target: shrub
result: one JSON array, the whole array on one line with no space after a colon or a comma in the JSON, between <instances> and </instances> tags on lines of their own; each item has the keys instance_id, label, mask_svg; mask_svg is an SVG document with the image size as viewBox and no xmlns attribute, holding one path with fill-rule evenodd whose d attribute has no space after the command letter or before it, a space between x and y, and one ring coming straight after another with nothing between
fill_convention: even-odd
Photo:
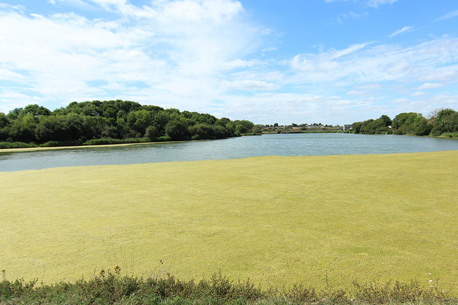
<instances>
[{"instance_id":1,"label":"shrub","mask_svg":"<svg viewBox=\"0 0 458 305\"><path fill-rule=\"evenodd\" d=\"M37 147L37 145L33 143L15 142L0 142L0 149L13 148L26 148Z\"/></svg>"},{"instance_id":2,"label":"shrub","mask_svg":"<svg viewBox=\"0 0 458 305\"><path fill-rule=\"evenodd\" d=\"M81 143L77 141L49 141L45 143L40 145L40 147L52 147L69 146L77 146L81 145Z\"/></svg>"},{"instance_id":3,"label":"shrub","mask_svg":"<svg viewBox=\"0 0 458 305\"><path fill-rule=\"evenodd\" d=\"M87 141L82 144L85 145L102 145L119 144L138 143L142 143L149 142L149 138L131 138L123 139L105 138L102 138L98 139L92 139Z\"/></svg>"},{"instance_id":4,"label":"shrub","mask_svg":"<svg viewBox=\"0 0 458 305\"><path fill-rule=\"evenodd\" d=\"M414 281L407 283L396 282L382 285L374 283L365 285L354 283L354 291L335 290L328 286L321 291L295 284L291 289L286 289L282 291L269 289L264 291L249 281L235 282L220 273L214 275L208 280L204 279L197 283L193 281L182 281L170 275L164 278L156 278L140 279L130 276L121 276L119 267L115 266L114 273L102 270L95 278L88 280L79 280L74 283L62 282L51 285L36 285L37 280L26 282L22 280L9 281L4 278L0 283L0 304L157 304L407 304L457 304L457 298L453 299L435 287L425 287Z\"/></svg>"}]
</instances>

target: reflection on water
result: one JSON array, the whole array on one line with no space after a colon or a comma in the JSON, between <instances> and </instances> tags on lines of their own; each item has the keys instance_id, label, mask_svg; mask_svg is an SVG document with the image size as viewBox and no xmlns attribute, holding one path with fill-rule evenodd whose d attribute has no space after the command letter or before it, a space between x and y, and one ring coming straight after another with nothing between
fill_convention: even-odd
<instances>
[{"instance_id":1,"label":"reflection on water","mask_svg":"<svg viewBox=\"0 0 458 305\"><path fill-rule=\"evenodd\" d=\"M116 164L129 164L180 161L241 158L245 157L277 155L284 156L315 155L360 154L376 154L439 151L444 150L458 150L458 140L436 138L387 135L319 134L273 134L267 135L226 139L224 140L147 144L109 147L81 148L15 153L0 153L0 171L11 171L37 169L56 167Z\"/></svg>"}]
</instances>

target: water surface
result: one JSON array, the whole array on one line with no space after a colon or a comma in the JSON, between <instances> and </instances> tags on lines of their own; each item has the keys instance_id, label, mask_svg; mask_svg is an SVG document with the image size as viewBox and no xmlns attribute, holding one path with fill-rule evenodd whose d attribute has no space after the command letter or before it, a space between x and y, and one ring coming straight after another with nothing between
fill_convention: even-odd
<instances>
[{"instance_id":1,"label":"water surface","mask_svg":"<svg viewBox=\"0 0 458 305\"><path fill-rule=\"evenodd\" d=\"M388 135L321 134L272 134L268 135L234 138L211 141L173 142L110 147L80 148L74 148L62 150L49 150L15 153L0 152L0 171L12 171L38 169L57 167L97 165L126 164L134 164L160 162L242 158L246 157L278 155L283 156L329 155L348 154L379 154L440 151L445 150L458 150L458 140L438 138Z\"/></svg>"}]
</instances>

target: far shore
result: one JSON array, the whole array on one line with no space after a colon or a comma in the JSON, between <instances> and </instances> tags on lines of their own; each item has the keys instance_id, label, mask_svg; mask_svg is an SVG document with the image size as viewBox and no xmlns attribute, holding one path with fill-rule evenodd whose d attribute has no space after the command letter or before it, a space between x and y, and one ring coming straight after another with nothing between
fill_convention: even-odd
<instances>
[{"instance_id":1,"label":"far shore","mask_svg":"<svg viewBox=\"0 0 458 305\"><path fill-rule=\"evenodd\" d=\"M166 141L164 142L146 142L130 143L114 144L92 145L87 145L67 146L45 147L40 147L18 148L8 148L0 149L0 154L3 153L27 152L39 151L52 150L57 150L86 148L109 147L129 146L134 145L138 145L159 144L174 143L183 142L181 141Z\"/></svg>"},{"instance_id":2,"label":"far shore","mask_svg":"<svg viewBox=\"0 0 458 305\"><path fill-rule=\"evenodd\" d=\"M188 141L164 141L160 142L156 141L152 142L135 142L131 143L111 144L87 145L64 146L46 147L38 147L16 148L4 148L0 149L0 154L5 153L30 152L39 151L54 150L77 149L104 147L117 147L121 146L144 145L158 144L175 143L194 141L212 141L210 140L190 140ZM292 134L315 133L348 133L343 131L296 131L292 132L280 132L282 133L274 132L262 132L262 134ZM440 136L426 136L429 137L448 139L458 139L454 137ZM250 135L241 135L244 136L252 136ZM413 135L405 135L408 136L415 136ZM379 134L382 135L387 135L385 134Z\"/></svg>"}]
</instances>

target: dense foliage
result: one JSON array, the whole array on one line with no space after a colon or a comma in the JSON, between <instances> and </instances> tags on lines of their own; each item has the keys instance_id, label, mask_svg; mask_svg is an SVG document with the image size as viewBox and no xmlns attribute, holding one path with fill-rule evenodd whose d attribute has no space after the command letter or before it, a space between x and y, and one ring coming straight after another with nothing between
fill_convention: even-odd
<instances>
[{"instance_id":1,"label":"dense foliage","mask_svg":"<svg viewBox=\"0 0 458 305\"><path fill-rule=\"evenodd\" d=\"M7 114L0 113L0 142L9 147L20 146L17 142L28 143L34 143L47 146L64 145L95 144L150 141L179 140L218 139L260 132L259 128L249 121L243 120L232 121L227 118L218 119L212 115L175 109L164 109L158 106L144 105L131 101L111 100L110 101L72 102L66 107L52 111L36 104L14 109Z\"/></svg>"},{"instance_id":2,"label":"dense foliage","mask_svg":"<svg viewBox=\"0 0 458 305\"><path fill-rule=\"evenodd\" d=\"M219 273L213 276L208 280L195 281L181 281L170 275L163 278L156 278L138 279L132 276L121 276L119 267L115 266L115 274L103 270L94 279L86 280L80 280L75 283L62 282L54 285L36 285L37 281L27 282L20 280L10 281L3 279L0 283L0 304L235 304L282 304L286 305L293 304L402 304L457 304L457 300L444 291L440 291L437 287L424 287L415 281L408 283L395 282L382 285L375 284L361 285L354 283L354 289L349 291L327 287L321 291L299 285L283 290L271 289L264 289L257 287L249 281L235 283Z\"/></svg>"},{"instance_id":3,"label":"dense foliage","mask_svg":"<svg viewBox=\"0 0 458 305\"><path fill-rule=\"evenodd\" d=\"M421 114L413 112L407 113L399 113L392 121L387 115L383 115L379 118L375 120L371 119L366 121L353 123L353 133L372 134L396 134L403 135L408 134L422 136L428 135L437 136L458 137L458 112L451 109L443 109L431 114L429 119L425 118Z\"/></svg>"}]
</instances>

